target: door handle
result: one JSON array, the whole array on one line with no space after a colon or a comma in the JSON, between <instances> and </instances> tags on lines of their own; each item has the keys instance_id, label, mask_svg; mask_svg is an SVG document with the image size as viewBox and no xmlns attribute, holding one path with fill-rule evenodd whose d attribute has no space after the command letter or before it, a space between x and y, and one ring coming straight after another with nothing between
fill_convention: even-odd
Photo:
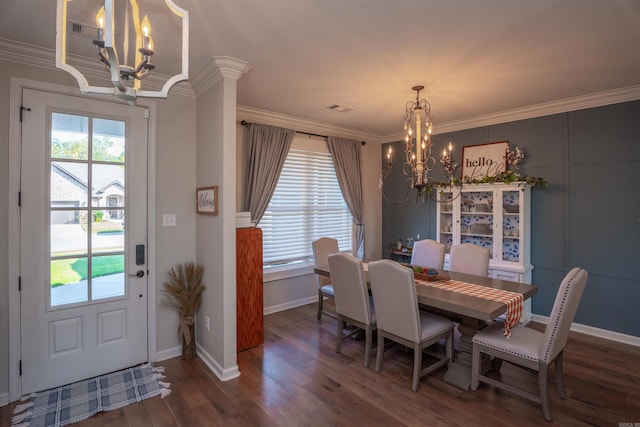
<instances>
[{"instance_id":1,"label":"door handle","mask_svg":"<svg viewBox=\"0 0 640 427\"><path fill-rule=\"evenodd\" d=\"M140 278L144 277L145 274L143 270L139 270L134 274L129 274L129 277L136 277Z\"/></svg>"}]
</instances>

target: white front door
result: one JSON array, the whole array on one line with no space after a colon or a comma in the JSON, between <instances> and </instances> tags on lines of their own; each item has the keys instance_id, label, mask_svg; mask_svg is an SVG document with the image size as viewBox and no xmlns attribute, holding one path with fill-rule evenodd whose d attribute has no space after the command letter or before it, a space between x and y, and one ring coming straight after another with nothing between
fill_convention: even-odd
<instances>
[{"instance_id":1,"label":"white front door","mask_svg":"<svg viewBox=\"0 0 640 427\"><path fill-rule=\"evenodd\" d=\"M146 256L147 222L147 127L144 108L28 89L23 89L21 179L21 381L23 394L50 388L106 373L147 361L147 264Z\"/></svg>"}]
</instances>

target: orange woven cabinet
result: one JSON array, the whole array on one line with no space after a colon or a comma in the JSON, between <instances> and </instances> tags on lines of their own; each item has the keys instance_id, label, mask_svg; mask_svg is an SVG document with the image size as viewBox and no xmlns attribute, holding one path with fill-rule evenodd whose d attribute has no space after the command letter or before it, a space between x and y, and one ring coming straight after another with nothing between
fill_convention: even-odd
<instances>
[{"instance_id":1,"label":"orange woven cabinet","mask_svg":"<svg viewBox=\"0 0 640 427\"><path fill-rule=\"evenodd\" d=\"M262 230L258 228L244 228L236 230L237 288L237 352L254 347L263 343L264 339L263 294L263 263Z\"/></svg>"}]
</instances>

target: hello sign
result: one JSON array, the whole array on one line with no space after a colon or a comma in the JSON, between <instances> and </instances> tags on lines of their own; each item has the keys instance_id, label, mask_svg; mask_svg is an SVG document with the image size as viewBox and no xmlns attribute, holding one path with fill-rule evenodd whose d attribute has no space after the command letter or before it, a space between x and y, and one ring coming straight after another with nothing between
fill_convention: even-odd
<instances>
[{"instance_id":1,"label":"hello sign","mask_svg":"<svg viewBox=\"0 0 640 427\"><path fill-rule=\"evenodd\" d=\"M506 161L505 157L508 146L508 141L504 141L478 145L463 147L462 156L462 178L480 179L486 175L490 176L494 176L506 170Z\"/></svg>"}]
</instances>

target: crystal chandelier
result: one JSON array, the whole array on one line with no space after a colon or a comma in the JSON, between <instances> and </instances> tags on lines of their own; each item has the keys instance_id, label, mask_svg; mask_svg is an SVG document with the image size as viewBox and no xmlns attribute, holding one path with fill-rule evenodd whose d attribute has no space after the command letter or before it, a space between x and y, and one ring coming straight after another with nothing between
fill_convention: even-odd
<instances>
[{"instance_id":1,"label":"crystal chandelier","mask_svg":"<svg viewBox=\"0 0 640 427\"><path fill-rule=\"evenodd\" d=\"M405 197L397 200L390 198L385 190L385 181L389 176L393 164L392 157L392 149L390 145L386 155L387 161L386 169L381 173L379 184L383 191L383 195L387 201L394 203L403 203L407 201L412 189L416 189L416 202L419 198L425 201L432 192L434 185L439 184L434 181L431 172L436 168L436 160L431 154L433 146L431 137L433 126L433 119L431 113L431 104L425 99L420 99L420 92L425 86L412 86L412 90L416 91L416 100L407 102L405 109L404 121L405 141L405 160L402 171L404 175L408 177ZM455 184L454 174L458 164L452 160L453 145L449 143L448 148L444 149L440 162L445 172L449 185Z\"/></svg>"},{"instance_id":2,"label":"crystal chandelier","mask_svg":"<svg viewBox=\"0 0 640 427\"><path fill-rule=\"evenodd\" d=\"M137 0L129 0L125 3L124 35L123 50L120 57L115 44L116 27L115 20L114 0L104 0L104 5L96 13L97 38L92 43L97 47L99 60L107 67L112 86L92 86L78 69L67 63L67 12L69 0L57 0L56 67L66 71L76 78L81 91L86 93L110 94L133 104L137 97L145 97L166 98L170 89L177 83L188 79L188 67L189 31L188 12L174 4L172 0L165 0L166 5L172 13L182 19L182 72L169 78L159 91L142 90L141 81L156 67L151 62L151 58L154 53L150 20L146 14L141 21ZM133 30L135 39L135 65L127 65L130 26Z\"/></svg>"}]
</instances>

